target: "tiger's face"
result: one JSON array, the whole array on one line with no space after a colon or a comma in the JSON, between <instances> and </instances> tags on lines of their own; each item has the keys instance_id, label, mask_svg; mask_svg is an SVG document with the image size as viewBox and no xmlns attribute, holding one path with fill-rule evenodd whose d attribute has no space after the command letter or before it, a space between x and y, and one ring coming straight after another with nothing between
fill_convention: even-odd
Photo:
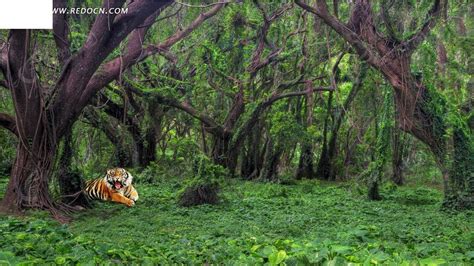
<instances>
[{"instance_id":1,"label":"tiger's face","mask_svg":"<svg viewBox=\"0 0 474 266\"><path fill-rule=\"evenodd\" d=\"M117 190L121 190L126 187L130 185L131 185L133 177L129 172L122 168L115 168L107 170L107 173L105 177L106 183L110 188Z\"/></svg>"}]
</instances>

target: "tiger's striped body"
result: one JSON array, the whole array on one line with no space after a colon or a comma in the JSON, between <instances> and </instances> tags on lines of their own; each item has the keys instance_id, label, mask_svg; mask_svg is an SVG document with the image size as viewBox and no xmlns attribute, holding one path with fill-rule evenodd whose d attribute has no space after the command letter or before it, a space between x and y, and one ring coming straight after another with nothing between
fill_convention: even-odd
<instances>
[{"instance_id":1,"label":"tiger's striped body","mask_svg":"<svg viewBox=\"0 0 474 266\"><path fill-rule=\"evenodd\" d=\"M130 207L133 206L138 199L138 194L136 190L132 185L133 176L123 168L115 168L113 169L109 169L105 177L93 180L87 182L84 191L85 195L90 199L97 199L105 201L112 201L121 203L126 205Z\"/></svg>"}]
</instances>

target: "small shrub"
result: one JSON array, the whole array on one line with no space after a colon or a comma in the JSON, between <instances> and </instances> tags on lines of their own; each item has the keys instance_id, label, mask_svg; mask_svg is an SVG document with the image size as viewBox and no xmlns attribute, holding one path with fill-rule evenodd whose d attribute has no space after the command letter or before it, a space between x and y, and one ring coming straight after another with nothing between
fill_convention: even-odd
<instances>
[{"instance_id":1,"label":"small shrub","mask_svg":"<svg viewBox=\"0 0 474 266\"><path fill-rule=\"evenodd\" d=\"M179 201L179 205L184 206L182 207L187 207L205 204L217 204L219 201L219 187L217 183L204 183L186 187L180 196Z\"/></svg>"},{"instance_id":2,"label":"small shrub","mask_svg":"<svg viewBox=\"0 0 474 266\"><path fill-rule=\"evenodd\" d=\"M222 166L212 163L205 155L200 155L193 161L193 177L179 194L179 198L178 201L179 205L186 207L204 204L217 204L219 201L219 181L225 177L228 173Z\"/></svg>"},{"instance_id":3,"label":"small shrub","mask_svg":"<svg viewBox=\"0 0 474 266\"><path fill-rule=\"evenodd\" d=\"M153 184L157 182L159 176L163 175L163 169L161 169L157 162L151 162L147 167L140 172L138 172L134 175L134 179L133 182L139 184Z\"/></svg>"}]
</instances>

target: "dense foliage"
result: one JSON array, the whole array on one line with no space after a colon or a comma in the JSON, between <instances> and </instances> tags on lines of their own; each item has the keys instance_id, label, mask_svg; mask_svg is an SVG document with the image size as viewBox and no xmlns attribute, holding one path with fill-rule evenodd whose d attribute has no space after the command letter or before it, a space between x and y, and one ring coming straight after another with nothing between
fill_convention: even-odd
<instances>
[{"instance_id":1,"label":"dense foliage","mask_svg":"<svg viewBox=\"0 0 474 266\"><path fill-rule=\"evenodd\" d=\"M300 0L288 1L144 1L54 0L57 5L72 6L127 5L133 12L103 19L104 15L55 16L54 30L0 30L0 244L0 264L34 264L132 264L288 264L341 265L349 263L407 265L474 264L474 117L473 44L474 8L470 1L425 0L347 1ZM80 209L90 204L79 191L85 180L101 177L111 167L124 167L132 173L140 198L134 208L94 201L91 208ZM71 195L82 195L74 206L69 200Z\"/></svg>"},{"instance_id":2,"label":"dense foliage","mask_svg":"<svg viewBox=\"0 0 474 266\"><path fill-rule=\"evenodd\" d=\"M175 263L194 264L211 263L262 264L316 264L347 263L409 265L440 265L448 262L469 264L474 262L474 213L470 212L452 214L439 212L441 193L435 189L407 187L403 188L385 187L382 192L386 197L384 201L369 202L365 199L363 186L351 184L339 185L315 181L306 181L293 185L286 185L233 180L223 187L223 202L218 206L206 205L190 208L178 207L176 198L177 192L182 186L182 179L162 176L153 184L145 183L137 184L141 199L133 209L107 203L98 203L95 208L77 215L74 223L67 225L58 224L39 212L31 213L30 217L1 217L0 261L38 263L85 263L162 264Z\"/></svg>"}]
</instances>

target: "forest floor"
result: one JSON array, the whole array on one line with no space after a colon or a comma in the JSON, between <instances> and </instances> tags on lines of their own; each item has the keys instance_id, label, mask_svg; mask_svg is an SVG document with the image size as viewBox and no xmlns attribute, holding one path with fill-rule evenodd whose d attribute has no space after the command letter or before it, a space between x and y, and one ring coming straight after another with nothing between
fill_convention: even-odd
<instances>
[{"instance_id":1,"label":"forest floor","mask_svg":"<svg viewBox=\"0 0 474 266\"><path fill-rule=\"evenodd\" d=\"M171 263L200 264L206 263L245 264L316 264L343 265L347 263L409 265L474 264L474 212L448 213L440 211L442 193L435 189L407 187L385 187L382 191L385 200L374 202L367 201L363 189L353 183L342 183L334 184L315 181L303 181L290 185L248 182L233 179L222 188L223 202L215 206L207 205L189 208L177 207L176 196L182 185L181 180L160 181L154 184L136 184L141 197L135 207L129 208L122 205L98 202L95 207L76 214L73 223L62 225L53 220L44 212L33 212L24 217L0 217L0 265L11 263L63 264L78 263L92 265L105 262L114 263L167 264ZM3 193L7 181L4 177L0 182L0 193Z\"/></svg>"}]
</instances>

